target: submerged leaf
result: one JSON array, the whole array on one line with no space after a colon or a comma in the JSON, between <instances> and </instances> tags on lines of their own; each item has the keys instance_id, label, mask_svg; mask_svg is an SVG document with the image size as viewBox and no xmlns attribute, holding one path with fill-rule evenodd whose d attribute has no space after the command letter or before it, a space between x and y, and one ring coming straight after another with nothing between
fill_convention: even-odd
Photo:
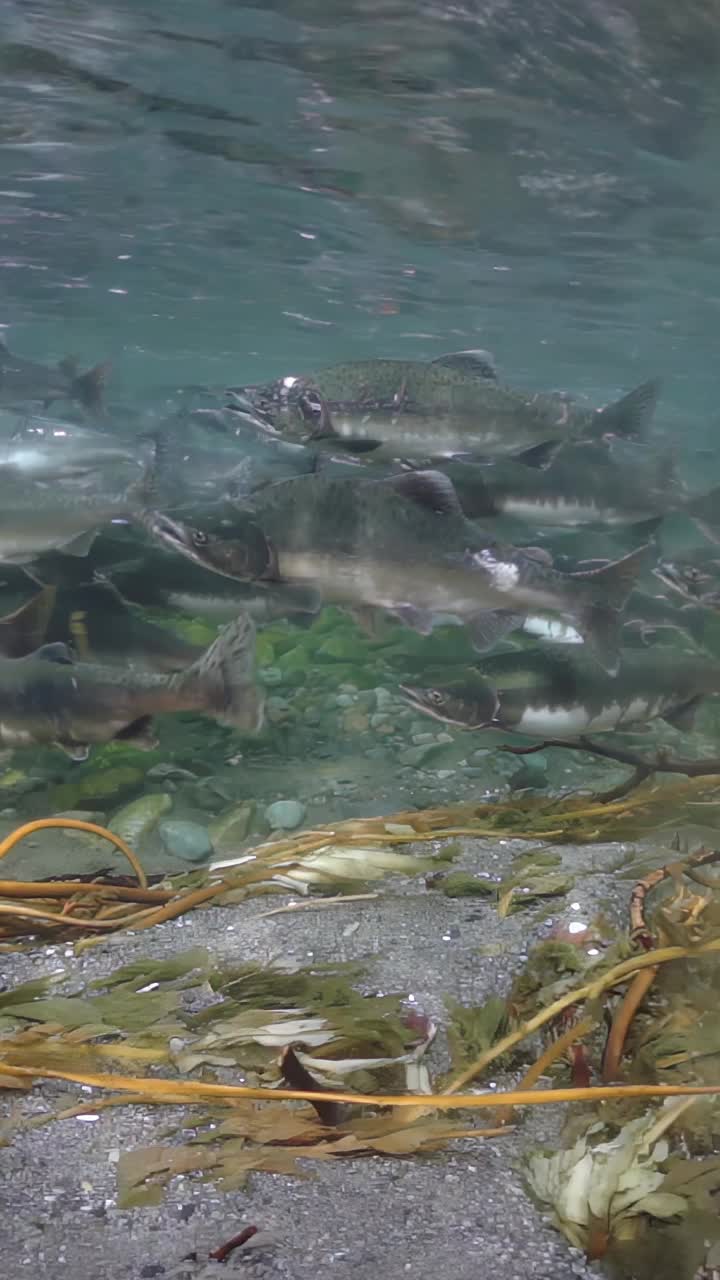
<instances>
[{"instance_id":1,"label":"submerged leaf","mask_svg":"<svg viewBox=\"0 0 720 1280\"><path fill-rule=\"evenodd\" d=\"M533 1153L527 1161L527 1182L536 1199L551 1211L553 1221L574 1247L583 1249L591 1256L602 1256L597 1248L599 1226L604 1238L602 1253L613 1237L636 1233L626 1220L642 1214L668 1219L684 1214L689 1206L685 1198L663 1188L665 1176L658 1167L667 1157L668 1149L666 1140L654 1141L659 1126L657 1113L651 1112L625 1124L613 1139L596 1143L603 1129L602 1122L592 1122L570 1148L547 1154Z\"/></svg>"},{"instance_id":2,"label":"submerged leaf","mask_svg":"<svg viewBox=\"0 0 720 1280\"><path fill-rule=\"evenodd\" d=\"M211 964L209 952L204 947L198 947L159 961L144 957L129 963L114 971L109 975L92 981L89 985L90 989L110 988L122 985L129 985L135 990L153 983L160 984L167 982L174 982L191 974L197 972L199 981L208 974Z\"/></svg>"},{"instance_id":3,"label":"submerged leaf","mask_svg":"<svg viewBox=\"0 0 720 1280\"><path fill-rule=\"evenodd\" d=\"M451 999L445 1000L450 1016L447 1033L453 1071L458 1071L476 1059L501 1037L507 1026L507 1009L504 1000L496 996L491 996L481 1006L465 1006Z\"/></svg>"}]
</instances>

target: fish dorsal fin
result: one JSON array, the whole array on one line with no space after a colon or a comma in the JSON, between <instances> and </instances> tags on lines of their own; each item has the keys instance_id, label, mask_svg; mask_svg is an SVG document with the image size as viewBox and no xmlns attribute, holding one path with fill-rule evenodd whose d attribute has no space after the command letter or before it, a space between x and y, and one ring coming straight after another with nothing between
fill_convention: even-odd
<instances>
[{"instance_id":1,"label":"fish dorsal fin","mask_svg":"<svg viewBox=\"0 0 720 1280\"><path fill-rule=\"evenodd\" d=\"M432 360L430 364L439 365L486 380L497 381L497 370L494 357L489 351L481 349L471 349L445 354Z\"/></svg>"},{"instance_id":2,"label":"fish dorsal fin","mask_svg":"<svg viewBox=\"0 0 720 1280\"><path fill-rule=\"evenodd\" d=\"M70 391L72 396L88 411L103 412L103 401L104 391L113 366L109 360L99 364L82 374L72 375Z\"/></svg>"},{"instance_id":3,"label":"fish dorsal fin","mask_svg":"<svg viewBox=\"0 0 720 1280\"><path fill-rule=\"evenodd\" d=\"M46 644L37 649L33 654L29 655L33 660L41 660L63 665L74 665L74 661L70 650L66 644L62 642L53 642L55 643Z\"/></svg>"},{"instance_id":4,"label":"fish dorsal fin","mask_svg":"<svg viewBox=\"0 0 720 1280\"><path fill-rule=\"evenodd\" d=\"M58 369L69 379L74 380L78 375L80 366L79 359L76 355L69 354L58 362Z\"/></svg>"},{"instance_id":5,"label":"fish dorsal fin","mask_svg":"<svg viewBox=\"0 0 720 1280\"><path fill-rule=\"evenodd\" d=\"M395 476L380 482L393 488L400 496L433 513L449 515L453 514L462 515L463 511L455 489L449 477L438 471L429 470L425 471L414 471Z\"/></svg>"}]
</instances>

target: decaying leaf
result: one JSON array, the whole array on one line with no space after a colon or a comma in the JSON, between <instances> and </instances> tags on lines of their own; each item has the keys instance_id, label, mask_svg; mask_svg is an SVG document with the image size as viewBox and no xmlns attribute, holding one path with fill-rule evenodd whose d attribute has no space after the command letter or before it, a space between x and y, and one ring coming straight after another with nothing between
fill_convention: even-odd
<instances>
[{"instance_id":1,"label":"decaying leaf","mask_svg":"<svg viewBox=\"0 0 720 1280\"><path fill-rule=\"evenodd\" d=\"M355 1117L346 1123L328 1127L307 1107L295 1109L272 1103L263 1105L249 1104L235 1108L233 1116L209 1130L200 1130L195 1139L184 1145L157 1145L122 1154L118 1166L118 1203L121 1208L160 1204L169 1181L181 1174L211 1178L222 1192L242 1188L250 1171L261 1171L304 1175L297 1161L330 1160L376 1154L401 1158L441 1149L452 1139L467 1136L467 1127L442 1117L423 1117L410 1123L394 1112L377 1117Z\"/></svg>"},{"instance_id":2,"label":"decaying leaf","mask_svg":"<svg viewBox=\"0 0 720 1280\"><path fill-rule=\"evenodd\" d=\"M604 1130L603 1122L592 1122L570 1148L552 1153L535 1153L527 1160L527 1183L532 1193L542 1206L550 1210L553 1222L574 1247L583 1249L591 1258L604 1256L611 1240L631 1237L636 1229L631 1220L641 1215L667 1220L685 1214L688 1200L673 1192L663 1189L666 1174L658 1167L668 1158L668 1142L658 1135L658 1113L654 1111L625 1124L612 1139L600 1140Z\"/></svg>"}]
</instances>

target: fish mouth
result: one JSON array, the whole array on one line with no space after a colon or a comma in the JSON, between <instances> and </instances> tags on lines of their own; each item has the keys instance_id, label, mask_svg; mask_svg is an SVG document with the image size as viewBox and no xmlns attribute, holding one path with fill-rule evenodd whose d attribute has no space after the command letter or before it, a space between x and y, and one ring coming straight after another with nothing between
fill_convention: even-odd
<instances>
[{"instance_id":1,"label":"fish mouth","mask_svg":"<svg viewBox=\"0 0 720 1280\"><path fill-rule=\"evenodd\" d=\"M225 577L244 582L275 578L277 574L277 555L274 547L255 522L249 521L243 531L243 537L239 539L225 539L174 520L162 513L154 512L148 522L149 531L163 544L208 570Z\"/></svg>"}]
</instances>

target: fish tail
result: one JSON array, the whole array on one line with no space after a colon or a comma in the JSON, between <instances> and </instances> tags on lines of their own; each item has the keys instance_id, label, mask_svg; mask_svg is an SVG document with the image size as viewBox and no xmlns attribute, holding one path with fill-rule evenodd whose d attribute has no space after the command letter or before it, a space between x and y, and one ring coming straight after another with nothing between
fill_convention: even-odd
<instances>
[{"instance_id":1,"label":"fish tail","mask_svg":"<svg viewBox=\"0 0 720 1280\"><path fill-rule=\"evenodd\" d=\"M106 361L95 366L84 373L74 376L71 385L70 392L72 397L78 400L83 407L91 411L102 411L104 407L104 392L112 367L110 362Z\"/></svg>"},{"instance_id":2,"label":"fish tail","mask_svg":"<svg viewBox=\"0 0 720 1280\"><path fill-rule=\"evenodd\" d=\"M617 401L596 412L595 419L596 434L601 436L608 434L626 437L644 437L654 415L661 384L660 379L653 379L641 385Z\"/></svg>"},{"instance_id":3,"label":"fish tail","mask_svg":"<svg viewBox=\"0 0 720 1280\"><path fill-rule=\"evenodd\" d=\"M263 725L264 695L255 682L255 626L248 614L243 614L222 629L213 643L177 680L180 692L192 694L199 707L222 723L246 732L257 732Z\"/></svg>"},{"instance_id":4,"label":"fish tail","mask_svg":"<svg viewBox=\"0 0 720 1280\"><path fill-rule=\"evenodd\" d=\"M690 517L705 536L714 543L720 543L720 486L703 495L689 499L684 507L685 514Z\"/></svg>"},{"instance_id":5,"label":"fish tail","mask_svg":"<svg viewBox=\"0 0 720 1280\"><path fill-rule=\"evenodd\" d=\"M597 569L566 575L572 581L575 598L571 611L579 629L602 666L611 674L615 674L619 666L623 608L646 562L650 548L648 543L623 557Z\"/></svg>"}]
</instances>

